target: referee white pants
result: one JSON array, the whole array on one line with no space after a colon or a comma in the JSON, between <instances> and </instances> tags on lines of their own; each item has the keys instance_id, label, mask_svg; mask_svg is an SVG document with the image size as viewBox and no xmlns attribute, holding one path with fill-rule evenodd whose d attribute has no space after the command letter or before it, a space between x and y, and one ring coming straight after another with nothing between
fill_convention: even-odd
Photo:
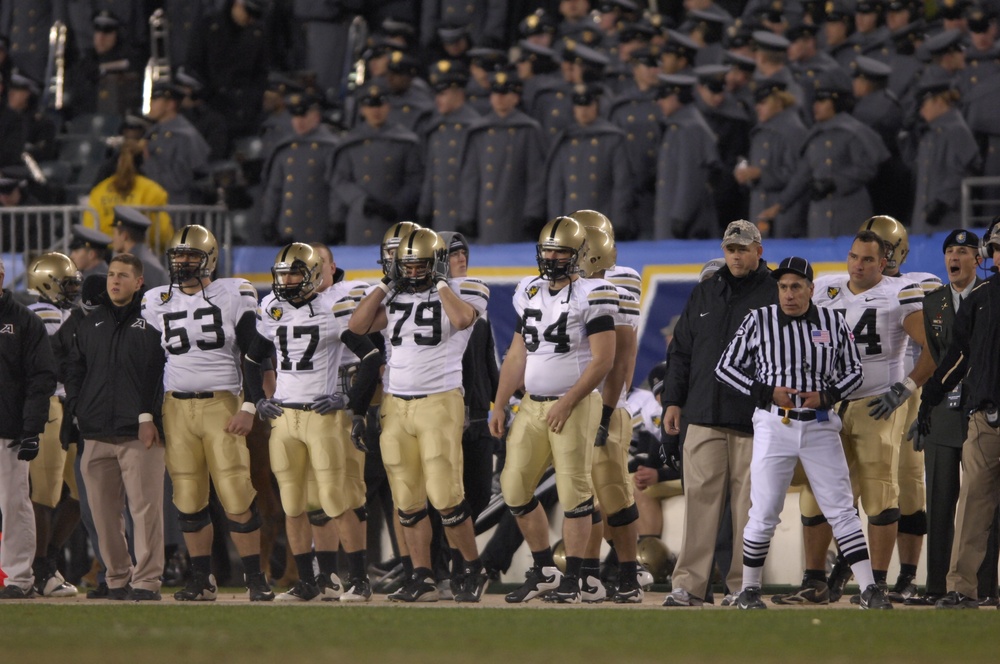
<instances>
[{"instance_id":1,"label":"referee white pants","mask_svg":"<svg viewBox=\"0 0 1000 664\"><path fill-rule=\"evenodd\" d=\"M7 575L6 584L16 586L27 592L34 582L32 567L36 546L36 531L34 511L30 500L29 483L29 463L17 459L18 447L10 448L11 439L0 438L0 510L3 516L3 535L0 544L0 566Z\"/></svg>"},{"instance_id":2,"label":"referee white pants","mask_svg":"<svg viewBox=\"0 0 1000 664\"><path fill-rule=\"evenodd\" d=\"M800 460L822 511L830 524L837 540L860 531L861 521L853 505L853 495L847 462L840 439L841 421L834 411L829 411L829 420L824 422L791 420L785 425L775 409L771 410L757 409L753 417L754 439L751 467L751 506L744 534L745 541L769 543L780 520L780 515L796 464Z\"/></svg>"}]
</instances>

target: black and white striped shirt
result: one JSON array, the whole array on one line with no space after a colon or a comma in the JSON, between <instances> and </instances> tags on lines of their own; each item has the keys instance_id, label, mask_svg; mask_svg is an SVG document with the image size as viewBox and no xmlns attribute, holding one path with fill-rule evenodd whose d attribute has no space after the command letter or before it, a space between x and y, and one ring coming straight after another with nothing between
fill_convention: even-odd
<instances>
[{"instance_id":1,"label":"black and white striped shirt","mask_svg":"<svg viewBox=\"0 0 1000 664\"><path fill-rule=\"evenodd\" d=\"M827 392L831 404L846 397L861 385L863 377L861 359L851 332L842 314L831 309L810 304L809 310L803 316L792 318L783 313L778 304L756 309L748 314L716 365L715 374L719 381L741 392L756 397L758 404L768 403L776 386L791 388L804 392Z\"/></svg>"}]
</instances>

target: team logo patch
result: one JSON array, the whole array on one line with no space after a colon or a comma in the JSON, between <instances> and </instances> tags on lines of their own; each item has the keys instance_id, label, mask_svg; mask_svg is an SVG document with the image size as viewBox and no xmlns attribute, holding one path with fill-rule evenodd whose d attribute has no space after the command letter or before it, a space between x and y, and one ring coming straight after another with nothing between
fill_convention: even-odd
<instances>
[{"instance_id":1,"label":"team logo patch","mask_svg":"<svg viewBox=\"0 0 1000 664\"><path fill-rule=\"evenodd\" d=\"M827 294L830 299L836 298L839 293L841 289L840 287L829 287L827 290Z\"/></svg>"},{"instance_id":2,"label":"team logo patch","mask_svg":"<svg viewBox=\"0 0 1000 664\"><path fill-rule=\"evenodd\" d=\"M13 324L4 324L2 328L0 328L0 334L9 334L14 335L14 329Z\"/></svg>"},{"instance_id":3,"label":"team logo patch","mask_svg":"<svg viewBox=\"0 0 1000 664\"><path fill-rule=\"evenodd\" d=\"M140 329L146 329L146 321L142 318L137 318L130 327Z\"/></svg>"},{"instance_id":4,"label":"team logo patch","mask_svg":"<svg viewBox=\"0 0 1000 664\"><path fill-rule=\"evenodd\" d=\"M812 330L811 333L812 342L815 344L827 344L831 343L831 336L829 330Z\"/></svg>"},{"instance_id":5,"label":"team logo patch","mask_svg":"<svg viewBox=\"0 0 1000 664\"><path fill-rule=\"evenodd\" d=\"M527 295L529 299L534 297L539 291L539 287L536 285L531 285L527 290Z\"/></svg>"},{"instance_id":6,"label":"team logo patch","mask_svg":"<svg viewBox=\"0 0 1000 664\"><path fill-rule=\"evenodd\" d=\"M161 303L166 303L171 299L172 295L173 294L169 291L161 293L160 292L160 297Z\"/></svg>"},{"instance_id":7,"label":"team logo patch","mask_svg":"<svg viewBox=\"0 0 1000 664\"><path fill-rule=\"evenodd\" d=\"M268 309L268 314L273 320L278 321L280 320L283 314L283 310L280 306L275 306Z\"/></svg>"}]
</instances>

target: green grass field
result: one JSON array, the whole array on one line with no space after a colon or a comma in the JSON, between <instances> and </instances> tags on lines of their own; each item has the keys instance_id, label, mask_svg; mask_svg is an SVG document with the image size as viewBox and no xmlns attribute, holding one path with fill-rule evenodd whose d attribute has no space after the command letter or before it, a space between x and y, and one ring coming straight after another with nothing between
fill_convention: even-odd
<instances>
[{"instance_id":1,"label":"green grass field","mask_svg":"<svg viewBox=\"0 0 1000 664\"><path fill-rule=\"evenodd\" d=\"M742 612L736 610L575 608L561 609L472 607L468 608L322 605L291 606L226 604L200 606L180 605L45 604L40 602L0 606L0 650L3 662L54 662L67 664L173 662L180 664L243 662L287 664L294 662L516 663L584 662L592 664L623 662L752 662L781 663L857 662L904 663L997 662L1000 643L1000 610L949 612L911 609L880 613L841 609L810 610L796 609Z\"/></svg>"}]
</instances>

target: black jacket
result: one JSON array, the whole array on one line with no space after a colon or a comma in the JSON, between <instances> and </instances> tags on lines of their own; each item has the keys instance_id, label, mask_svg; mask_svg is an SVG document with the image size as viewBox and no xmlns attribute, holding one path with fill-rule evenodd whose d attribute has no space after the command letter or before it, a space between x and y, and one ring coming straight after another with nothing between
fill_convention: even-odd
<instances>
[{"instance_id":1,"label":"black jacket","mask_svg":"<svg viewBox=\"0 0 1000 664\"><path fill-rule=\"evenodd\" d=\"M491 327L487 319L481 317L476 320L462 361L463 367L463 381L465 403L469 410L469 417L474 420L488 419L489 415L490 405L498 387L499 373L496 360L494 341Z\"/></svg>"},{"instance_id":2,"label":"black jacket","mask_svg":"<svg viewBox=\"0 0 1000 664\"><path fill-rule=\"evenodd\" d=\"M138 415L150 412L162 433L161 416L165 355L160 343L160 334L141 317L140 307L143 291L136 293L131 303L122 308L114 307L104 294L100 306L80 323L70 355L65 385L67 394L65 412L76 416L81 434L86 439L126 436L135 439L138 435Z\"/></svg>"},{"instance_id":3,"label":"black jacket","mask_svg":"<svg viewBox=\"0 0 1000 664\"><path fill-rule=\"evenodd\" d=\"M14 300L11 291L5 289L0 296L0 387L0 438L13 439L18 438L23 434L39 434L44 430L49 411L49 400L56 390L55 362L46 330L41 319L24 306Z\"/></svg>"},{"instance_id":4,"label":"black jacket","mask_svg":"<svg viewBox=\"0 0 1000 664\"><path fill-rule=\"evenodd\" d=\"M716 364L745 317L751 310L778 303L776 281L770 277L770 270L762 257L757 270L741 280L735 279L725 266L709 279L696 285L677 324L669 353L667 368L661 400L664 407L675 405L683 408L685 420L690 424L729 428L748 433L752 432L751 418L755 407L754 400L718 382L714 372Z\"/></svg>"}]
</instances>

